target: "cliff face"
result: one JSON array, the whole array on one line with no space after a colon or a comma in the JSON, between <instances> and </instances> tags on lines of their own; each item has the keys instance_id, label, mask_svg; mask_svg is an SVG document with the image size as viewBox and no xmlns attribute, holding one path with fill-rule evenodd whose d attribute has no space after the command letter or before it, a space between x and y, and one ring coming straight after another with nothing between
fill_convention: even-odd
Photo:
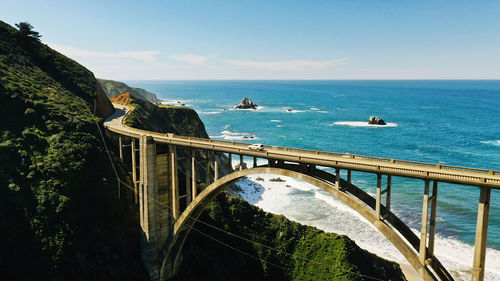
<instances>
[{"instance_id":1,"label":"cliff face","mask_svg":"<svg viewBox=\"0 0 500 281\"><path fill-rule=\"evenodd\" d=\"M125 123L130 126L146 130L164 133L173 133L184 136L189 136L203 138L208 138L208 135L205 129L205 126L194 109L184 107L157 105L135 98L130 102L134 109L126 120L125 118Z\"/></svg>"},{"instance_id":2,"label":"cliff face","mask_svg":"<svg viewBox=\"0 0 500 281\"><path fill-rule=\"evenodd\" d=\"M360 248L346 236L323 232L313 227L304 226L277 215L267 213L239 198L230 198L223 192L207 207L200 220L223 230L282 251L274 251L261 245L242 240L217 230L199 222L193 227L204 234L193 230L184 246L182 267L176 280L188 281L215 280L221 281L250 280L369 280L364 274L384 280L405 280L398 264L383 259ZM116 96L116 101L124 103L135 108L125 121L127 125L146 130L190 136L208 137L203 124L194 110L182 107L161 107L136 99L129 95ZM200 173L204 173L203 167L198 167ZM247 253L243 254L226 245ZM217 240L227 244L222 245ZM183 166L180 170L185 171Z\"/></svg>"},{"instance_id":3,"label":"cliff face","mask_svg":"<svg viewBox=\"0 0 500 281\"><path fill-rule=\"evenodd\" d=\"M127 194L123 192L121 201L117 195L117 182L100 140L95 122L113 112L113 108L91 72L74 61L60 54L33 38L29 37L0 21L0 250L0 269L1 279L8 280L142 280L145 276L140 259L135 213L130 207L134 204L126 201ZM115 161L121 177L125 178L125 173L118 161Z\"/></svg>"},{"instance_id":4,"label":"cliff face","mask_svg":"<svg viewBox=\"0 0 500 281\"><path fill-rule=\"evenodd\" d=\"M111 80L97 79L104 90L107 96L107 97L111 98L121 94L127 92L140 99L148 101L155 104L159 104L159 101L156 94L147 91L141 88L137 88L131 87L126 84L125 83Z\"/></svg>"}]
</instances>

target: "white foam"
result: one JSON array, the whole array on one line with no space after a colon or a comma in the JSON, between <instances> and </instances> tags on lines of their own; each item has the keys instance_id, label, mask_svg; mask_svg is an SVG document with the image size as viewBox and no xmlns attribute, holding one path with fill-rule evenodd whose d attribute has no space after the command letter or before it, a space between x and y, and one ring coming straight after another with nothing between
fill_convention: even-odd
<instances>
[{"instance_id":1,"label":"white foam","mask_svg":"<svg viewBox=\"0 0 500 281\"><path fill-rule=\"evenodd\" d=\"M219 114L223 112L221 111L212 111L210 112L200 112L200 114L204 114L208 115L215 114Z\"/></svg>"},{"instance_id":2,"label":"white foam","mask_svg":"<svg viewBox=\"0 0 500 281\"><path fill-rule=\"evenodd\" d=\"M292 220L319 228L325 231L346 235L356 242L359 246L382 257L401 263L408 263L401 253L370 223L355 211L334 197L312 185L292 178L281 176L286 182L270 182L268 179L278 177L275 175L254 175L248 177L248 181L240 181L236 183L244 190L239 194L245 199L266 211L283 215ZM435 251L436 255L456 280L470 280L473 254L474 250L473 246L460 241L452 237L445 237L436 234ZM486 255L487 264L485 280L491 280L500 281L500 251L488 247ZM314 192L314 197L306 197L310 204L306 201L298 202L291 200L293 190L300 190L305 192ZM265 181L256 181L256 177L261 177ZM412 229L415 234L420 237L418 230ZM253 181L260 189L251 184ZM309 193L303 196L311 196ZM328 207L324 208L326 203Z\"/></svg>"},{"instance_id":3,"label":"white foam","mask_svg":"<svg viewBox=\"0 0 500 281\"><path fill-rule=\"evenodd\" d=\"M162 99L160 99L160 104L165 105L173 105L182 106L182 104L184 104L183 106L187 106L188 103L193 103L196 101L194 100L184 100L180 99L176 100Z\"/></svg>"},{"instance_id":4,"label":"white foam","mask_svg":"<svg viewBox=\"0 0 500 281\"><path fill-rule=\"evenodd\" d=\"M360 220L366 222L364 223L369 223L368 221L353 209L344 204L343 204L336 198L325 192L325 194L319 190L317 190L314 197L325 202L339 211L346 212L350 213L351 215L355 216Z\"/></svg>"},{"instance_id":5,"label":"white foam","mask_svg":"<svg viewBox=\"0 0 500 281\"><path fill-rule=\"evenodd\" d=\"M500 140L490 140L486 141L481 141L481 143L491 145L500 146Z\"/></svg>"},{"instance_id":6,"label":"white foam","mask_svg":"<svg viewBox=\"0 0 500 281\"><path fill-rule=\"evenodd\" d=\"M284 125L278 125L275 127L284 127Z\"/></svg>"},{"instance_id":7,"label":"white foam","mask_svg":"<svg viewBox=\"0 0 500 281\"><path fill-rule=\"evenodd\" d=\"M338 125L342 126L359 127L375 127L379 128L388 127L396 127L399 125L396 123L387 123L387 125L378 125L368 124L368 122L358 121L337 121L339 122L335 122L331 125L329 126Z\"/></svg>"},{"instance_id":8,"label":"white foam","mask_svg":"<svg viewBox=\"0 0 500 281\"><path fill-rule=\"evenodd\" d=\"M259 175L265 181L255 181L260 185L265 187L262 193L258 195L258 199L253 198L251 192L239 193L246 200L248 199L253 201L255 205L269 212L277 214L281 214L294 221L316 227L330 232L347 235L362 247L377 254L396 261L401 262L405 261L404 257L398 252L394 246L367 221L353 210L343 204L338 200L322 191L310 184L290 178L279 176L287 182L269 182L268 178L277 177L273 175ZM314 191L314 195L307 210L297 210L298 206L297 203L291 202L289 194L295 190L300 190L306 192ZM322 202L329 204L330 208L318 210ZM243 190L254 188L251 186L238 185Z\"/></svg>"},{"instance_id":9,"label":"white foam","mask_svg":"<svg viewBox=\"0 0 500 281\"><path fill-rule=\"evenodd\" d=\"M270 120L270 122L282 123L281 122L283 121L279 120Z\"/></svg>"},{"instance_id":10,"label":"white foam","mask_svg":"<svg viewBox=\"0 0 500 281\"><path fill-rule=\"evenodd\" d=\"M310 110L316 111L320 111L320 109L315 107L311 107Z\"/></svg>"},{"instance_id":11,"label":"white foam","mask_svg":"<svg viewBox=\"0 0 500 281\"><path fill-rule=\"evenodd\" d=\"M316 112L320 113L328 113L328 111L327 111L326 111L321 110Z\"/></svg>"},{"instance_id":12,"label":"white foam","mask_svg":"<svg viewBox=\"0 0 500 281\"><path fill-rule=\"evenodd\" d=\"M211 138L221 139L230 140L256 140L260 138L252 134L246 133L232 132L228 130L225 130L221 132L221 135L217 136L211 136Z\"/></svg>"}]
</instances>

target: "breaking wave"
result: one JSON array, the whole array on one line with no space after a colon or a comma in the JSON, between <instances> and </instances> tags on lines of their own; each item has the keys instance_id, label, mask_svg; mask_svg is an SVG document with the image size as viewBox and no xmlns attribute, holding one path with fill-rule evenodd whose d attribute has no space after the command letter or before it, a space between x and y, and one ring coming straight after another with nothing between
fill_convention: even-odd
<instances>
[{"instance_id":1,"label":"breaking wave","mask_svg":"<svg viewBox=\"0 0 500 281\"><path fill-rule=\"evenodd\" d=\"M481 143L491 145L500 146L500 140L490 140L486 141L481 141Z\"/></svg>"}]
</instances>

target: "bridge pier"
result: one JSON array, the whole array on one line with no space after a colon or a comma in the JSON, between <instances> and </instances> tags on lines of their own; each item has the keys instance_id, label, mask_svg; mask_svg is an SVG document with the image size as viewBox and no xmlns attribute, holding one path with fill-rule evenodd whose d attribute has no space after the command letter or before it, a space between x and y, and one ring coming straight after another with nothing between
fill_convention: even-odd
<instances>
[{"instance_id":1,"label":"bridge pier","mask_svg":"<svg viewBox=\"0 0 500 281\"><path fill-rule=\"evenodd\" d=\"M206 186L210 185L210 150L206 150Z\"/></svg>"},{"instance_id":2,"label":"bridge pier","mask_svg":"<svg viewBox=\"0 0 500 281\"><path fill-rule=\"evenodd\" d=\"M214 170L214 181L218 179L219 177L219 156L218 152L215 152Z\"/></svg>"},{"instance_id":3,"label":"bridge pier","mask_svg":"<svg viewBox=\"0 0 500 281\"><path fill-rule=\"evenodd\" d=\"M392 176L391 175L387 175L387 179L386 196L386 206L385 206L387 211L390 211L391 195L392 180Z\"/></svg>"},{"instance_id":4,"label":"bridge pier","mask_svg":"<svg viewBox=\"0 0 500 281\"><path fill-rule=\"evenodd\" d=\"M335 170L335 188L338 190L340 187L340 170L341 169L337 168Z\"/></svg>"},{"instance_id":5,"label":"bridge pier","mask_svg":"<svg viewBox=\"0 0 500 281\"><path fill-rule=\"evenodd\" d=\"M135 144L135 140L133 137L131 140L131 163L132 175L132 179L134 187L134 200L135 204L138 204L138 190L137 171L136 154L138 150L137 148L136 150Z\"/></svg>"},{"instance_id":6,"label":"bridge pier","mask_svg":"<svg viewBox=\"0 0 500 281\"><path fill-rule=\"evenodd\" d=\"M192 161L190 150L191 149L187 148L185 150L186 160L186 164L185 162L186 167L185 172L185 183L186 201L186 207L192 201L191 186L191 159Z\"/></svg>"},{"instance_id":7,"label":"bridge pier","mask_svg":"<svg viewBox=\"0 0 500 281\"><path fill-rule=\"evenodd\" d=\"M195 152L194 148L191 154L191 173L192 173L191 177L192 183L191 182L192 193L192 200L194 200L196 198L197 194L197 184L196 171L196 167L195 156L196 150Z\"/></svg>"},{"instance_id":8,"label":"bridge pier","mask_svg":"<svg viewBox=\"0 0 500 281\"><path fill-rule=\"evenodd\" d=\"M146 268L149 273L151 280L157 280L159 277L160 263L158 254L161 246L160 244L159 223L158 192L157 170L156 163L156 145L152 137L143 135L140 139L140 175L141 179L140 198L140 207L141 239L141 256Z\"/></svg>"},{"instance_id":9,"label":"bridge pier","mask_svg":"<svg viewBox=\"0 0 500 281\"><path fill-rule=\"evenodd\" d=\"M436 227L437 199L437 194L438 182L434 180L433 185L432 194L433 195L429 196L430 186L430 180L425 180L422 215L421 233L419 249L419 261L423 268L430 264L434 262L434 247ZM429 204L431 208L429 219Z\"/></svg>"},{"instance_id":10,"label":"bridge pier","mask_svg":"<svg viewBox=\"0 0 500 281\"><path fill-rule=\"evenodd\" d=\"M161 277L161 270L163 259L163 249L166 237L173 235L175 220L179 217L180 211L178 175L178 163L176 145L168 145L168 151L164 154L157 154L156 144L151 136L141 136L139 140L139 159L140 163L139 200L140 223L141 229L141 257L151 281L158 281ZM167 278L174 277L174 265L168 264L167 268L173 269L166 274ZM194 161L191 162L188 154L187 168L194 168ZM195 184L196 178L195 169L192 169L192 179ZM191 189L188 179L186 185L186 189ZM133 141L131 145L135 151L135 145ZM194 153L191 160L194 160ZM192 189L195 190L196 184Z\"/></svg>"},{"instance_id":11,"label":"bridge pier","mask_svg":"<svg viewBox=\"0 0 500 281\"><path fill-rule=\"evenodd\" d=\"M480 195L478 207L478 212L476 230L475 244L473 264L472 271L472 281L479 281L484 280L485 266L485 261L487 240L487 236L489 216L490 203L491 193L491 189L487 187L480 187Z\"/></svg>"},{"instance_id":12,"label":"bridge pier","mask_svg":"<svg viewBox=\"0 0 500 281\"><path fill-rule=\"evenodd\" d=\"M171 170L170 173L171 185L172 203L171 201L172 207L172 214L175 221L178 217L180 213L180 202L178 184L178 174L176 146L172 145L169 145L170 161L170 166Z\"/></svg>"},{"instance_id":13,"label":"bridge pier","mask_svg":"<svg viewBox=\"0 0 500 281\"><path fill-rule=\"evenodd\" d=\"M434 252L434 247L436 228L437 203L437 194L438 182L434 180L433 185L432 195L430 199L431 203L431 210L429 224L429 228L428 255L433 258Z\"/></svg>"},{"instance_id":14,"label":"bridge pier","mask_svg":"<svg viewBox=\"0 0 500 281\"><path fill-rule=\"evenodd\" d=\"M376 205L376 216L379 221L381 218L381 198L382 194L381 187L382 178L382 174L377 174L377 182Z\"/></svg>"},{"instance_id":15,"label":"bridge pier","mask_svg":"<svg viewBox=\"0 0 500 281\"><path fill-rule=\"evenodd\" d=\"M429 180L425 180L425 184L423 200L422 218L421 229L421 234L419 252L419 260L421 264L425 266L426 261L427 257L427 241L428 221L428 217L429 195Z\"/></svg>"},{"instance_id":16,"label":"bridge pier","mask_svg":"<svg viewBox=\"0 0 500 281\"><path fill-rule=\"evenodd\" d=\"M119 143L118 148L119 146L119 156L121 161L123 162L123 138L124 137L120 136L118 138Z\"/></svg>"}]
</instances>

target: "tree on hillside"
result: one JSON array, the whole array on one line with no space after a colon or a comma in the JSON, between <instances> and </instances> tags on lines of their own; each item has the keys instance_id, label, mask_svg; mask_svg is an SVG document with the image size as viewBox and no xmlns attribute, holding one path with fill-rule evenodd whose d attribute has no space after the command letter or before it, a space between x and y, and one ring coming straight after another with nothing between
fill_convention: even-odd
<instances>
[{"instance_id":1,"label":"tree on hillside","mask_svg":"<svg viewBox=\"0 0 500 281\"><path fill-rule=\"evenodd\" d=\"M37 32L33 30L34 28L30 23L26 22L21 22L17 24L15 24L15 25L24 36L33 38L37 40L42 36Z\"/></svg>"}]
</instances>

